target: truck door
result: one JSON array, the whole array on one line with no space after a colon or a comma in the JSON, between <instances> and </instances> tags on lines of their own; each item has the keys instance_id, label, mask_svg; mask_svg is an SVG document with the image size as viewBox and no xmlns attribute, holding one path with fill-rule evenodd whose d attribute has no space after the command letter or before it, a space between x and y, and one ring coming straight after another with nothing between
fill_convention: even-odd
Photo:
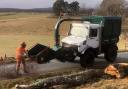
<instances>
[{"instance_id":1,"label":"truck door","mask_svg":"<svg viewBox=\"0 0 128 89\"><path fill-rule=\"evenodd\" d=\"M99 34L98 30L99 32L98 28L94 29L91 28L89 32L89 37L87 39L87 45L90 47L95 48L99 47L99 37L98 34L99 36L98 32Z\"/></svg>"}]
</instances>

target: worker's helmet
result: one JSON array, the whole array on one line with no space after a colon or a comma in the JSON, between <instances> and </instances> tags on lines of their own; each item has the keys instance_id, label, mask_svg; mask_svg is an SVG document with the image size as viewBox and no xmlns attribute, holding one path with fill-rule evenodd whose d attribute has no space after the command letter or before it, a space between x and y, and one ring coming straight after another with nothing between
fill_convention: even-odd
<instances>
[{"instance_id":1,"label":"worker's helmet","mask_svg":"<svg viewBox=\"0 0 128 89\"><path fill-rule=\"evenodd\" d=\"M25 42L21 42L21 44L19 44L23 47L26 47L26 43Z\"/></svg>"}]
</instances>

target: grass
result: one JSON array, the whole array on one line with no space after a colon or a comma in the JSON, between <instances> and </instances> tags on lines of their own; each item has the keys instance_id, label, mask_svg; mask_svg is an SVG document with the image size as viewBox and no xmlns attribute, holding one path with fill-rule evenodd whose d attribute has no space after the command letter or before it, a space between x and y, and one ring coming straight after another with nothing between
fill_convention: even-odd
<instances>
[{"instance_id":1,"label":"grass","mask_svg":"<svg viewBox=\"0 0 128 89\"><path fill-rule=\"evenodd\" d=\"M22 35L26 34L28 35L33 34L31 35L35 34L39 34L37 35L42 34L40 35L44 34L47 34L53 32L54 28L54 27L56 20L55 18L51 19L53 18L48 18L49 14L39 14L23 13L24 14L20 13L18 13L15 15L7 16L3 17L5 16L0 16L0 34L5 34L3 35L11 34L15 34L13 35L18 34Z\"/></svg>"},{"instance_id":2,"label":"grass","mask_svg":"<svg viewBox=\"0 0 128 89\"><path fill-rule=\"evenodd\" d=\"M54 42L53 36L43 35L0 35L0 50L1 48L0 55L3 56L4 56L5 53L8 57L14 57L15 55L15 50L23 40L24 41L27 43L27 48L31 48L34 44L39 43L50 46L52 47L53 45L53 40Z\"/></svg>"},{"instance_id":3,"label":"grass","mask_svg":"<svg viewBox=\"0 0 128 89\"><path fill-rule=\"evenodd\" d=\"M118 46L119 50L126 50L126 46L125 48L126 44L126 43L123 33L120 37L120 39L118 43Z\"/></svg>"},{"instance_id":4,"label":"grass","mask_svg":"<svg viewBox=\"0 0 128 89\"><path fill-rule=\"evenodd\" d=\"M34 16L38 15L37 16L41 15L48 16L49 14L50 13L45 13L41 14L43 13L38 14L40 13L36 13L30 12L28 13L24 12L26 13L22 12L4 12L2 13L1 11L0 16L0 20L8 20L12 19L15 20L13 19L24 18Z\"/></svg>"},{"instance_id":5,"label":"grass","mask_svg":"<svg viewBox=\"0 0 128 89\"><path fill-rule=\"evenodd\" d=\"M45 45L53 46L54 41L52 31L53 33L53 28L55 23L55 19L48 19L49 14L47 13L41 14L43 13L15 13L12 12L8 13L0 13L0 56L4 56L6 54L10 57L15 56L15 51L16 47L18 47L21 42L24 41L27 43L28 47L29 48L35 44L37 43L41 43Z\"/></svg>"},{"instance_id":6,"label":"grass","mask_svg":"<svg viewBox=\"0 0 128 89\"><path fill-rule=\"evenodd\" d=\"M117 80L113 79L109 80L100 79L99 81L92 84L91 83L87 85L83 85L78 88L75 89L127 89L128 87L127 82L128 84L128 79L115 79Z\"/></svg>"},{"instance_id":7,"label":"grass","mask_svg":"<svg viewBox=\"0 0 128 89\"><path fill-rule=\"evenodd\" d=\"M54 26L56 22L56 18L48 18L52 15L51 14L45 13L0 13L0 56L4 56L6 54L10 57L15 56L15 50L18 45L23 41L27 42L29 48L35 44L37 43L41 43L45 45L48 45L52 47L54 43ZM67 23L64 23L61 29L63 30L60 33L66 34L68 32L64 29L67 29Z\"/></svg>"}]
</instances>

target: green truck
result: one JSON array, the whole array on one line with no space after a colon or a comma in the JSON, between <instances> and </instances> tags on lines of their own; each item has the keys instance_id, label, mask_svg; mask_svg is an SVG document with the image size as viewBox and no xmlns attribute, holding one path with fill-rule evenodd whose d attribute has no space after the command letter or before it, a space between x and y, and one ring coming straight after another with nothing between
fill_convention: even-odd
<instances>
[{"instance_id":1,"label":"green truck","mask_svg":"<svg viewBox=\"0 0 128 89\"><path fill-rule=\"evenodd\" d=\"M55 26L55 47L52 49L51 49L46 46L38 44L38 45L34 46L34 48L30 49L28 53L30 57L31 56L35 56L36 54L36 59L38 62L39 63L43 63L45 60L45 62L55 58L62 61L68 61L72 62L74 61L76 57L80 57L80 63L82 67L92 66L94 64L95 60L96 57L100 54L104 53L104 55L105 59L109 62L113 62L116 60L118 47L117 46L118 40L119 42L119 37L121 33L121 29L122 19L121 17L113 16L107 16L109 17L101 16L91 16L87 17L83 17L79 19L73 19L67 18L69 19L59 19L57 22ZM60 36L59 31L61 30L60 27L63 22L65 22L66 21L73 21L70 26L70 29L67 36L65 37L60 41ZM33 50L33 49L38 51L37 52L35 50L35 54L32 54ZM45 52L44 50L48 49ZM43 47L39 49L39 47ZM41 51L42 49L43 51ZM38 50L37 49L38 47Z\"/></svg>"}]
</instances>

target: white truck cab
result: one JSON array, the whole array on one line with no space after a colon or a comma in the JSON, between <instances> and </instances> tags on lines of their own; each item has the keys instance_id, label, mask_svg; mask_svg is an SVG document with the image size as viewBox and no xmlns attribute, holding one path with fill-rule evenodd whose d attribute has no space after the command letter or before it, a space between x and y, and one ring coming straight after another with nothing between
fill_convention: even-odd
<instances>
[{"instance_id":1,"label":"white truck cab","mask_svg":"<svg viewBox=\"0 0 128 89\"><path fill-rule=\"evenodd\" d=\"M87 22L81 23L73 23L71 24L71 28L68 36L62 39L62 44L68 44L63 46L76 45L78 48L78 52L82 54L84 54L84 51L89 47L95 48L99 47L99 32L101 31L99 31L101 27L99 24L90 24L92 23L85 21Z\"/></svg>"}]
</instances>

